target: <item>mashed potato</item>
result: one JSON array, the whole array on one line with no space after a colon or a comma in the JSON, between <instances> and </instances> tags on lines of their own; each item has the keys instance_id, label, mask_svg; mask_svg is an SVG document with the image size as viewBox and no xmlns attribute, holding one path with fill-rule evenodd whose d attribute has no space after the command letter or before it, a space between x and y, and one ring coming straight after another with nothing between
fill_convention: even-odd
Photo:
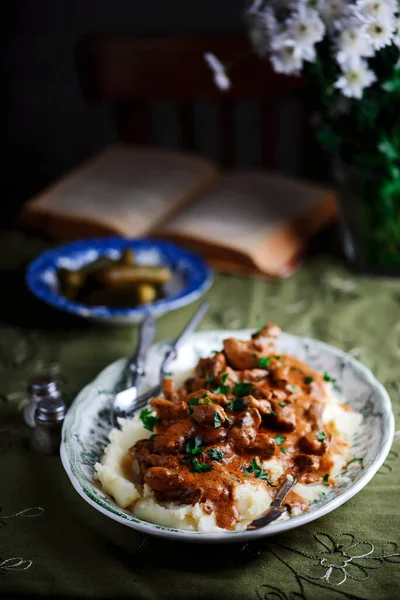
<instances>
[{"instance_id":1,"label":"mashed potato","mask_svg":"<svg viewBox=\"0 0 400 600\"><path fill-rule=\"evenodd\" d=\"M124 465L124 458L127 450L139 440L149 438L152 433L144 428L138 415L132 419L119 419L120 429L113 429L109 436L110 443L106 448L100 463L95 464L96 475L104 491L114 498L119 506L131 510L134 515L143 520L178 529L208 532L223 531L217 526L214 512L207 514L200 503L183 505L157 502L153 491L146 485L142 486L135 483L135 476L138 472L138 464L134 461L132 467ZM330 384L326 384L326 404L322 418L327 429L341 442L340 449L333 457L333 467L330 473L331 477L339 477L348 459L350 446L354 433L361 428L361 414L347 410L333 393ZM244 529L252 521L267 509L272 500L268 487L261 481L254 479L245 483L237 485L235 491L235 504L240 516L235 530ZM297 483L292 490L310 504L328 489L322 483L306 484ZM284 464L274 457L261 462L262 468L268 471L271 477L271 482L275 483L284 472Z\"/></svg>"}]
</instances>

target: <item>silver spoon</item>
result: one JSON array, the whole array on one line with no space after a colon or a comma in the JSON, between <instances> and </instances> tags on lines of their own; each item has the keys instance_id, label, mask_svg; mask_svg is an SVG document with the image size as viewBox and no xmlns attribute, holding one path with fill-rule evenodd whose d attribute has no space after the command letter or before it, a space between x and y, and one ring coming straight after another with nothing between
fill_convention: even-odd
<instances>
[{"instance_id":1,"label":"silver spoon","mask_svg":"<svg viewBox=\"0 0 400 600\"><path fill-rule=\"evenodd\" d=\"M247 526L247 530L255 530L266 526L277 519L286 511L286 507L282 505L286 496L291 490L297 482L297 478L289 474L286 477L286 481L283 483L276 496L267 510L259 517Z\"/></svg>"}]
</instances>

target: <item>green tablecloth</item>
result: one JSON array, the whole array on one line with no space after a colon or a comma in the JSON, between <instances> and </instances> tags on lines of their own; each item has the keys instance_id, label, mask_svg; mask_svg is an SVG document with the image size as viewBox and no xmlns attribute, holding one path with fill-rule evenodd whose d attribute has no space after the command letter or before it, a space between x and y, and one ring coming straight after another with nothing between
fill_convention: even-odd
<instances>
[{"instance_id":1,"label":"green tablecloth","mask_svg":"<svg viewBox=\"0 0 400 600\"><path fill-rule=\"evenodd\" d=\"M42 368L59 370L68 401L108 363L133 351L136 328L103 328L57 313L31 298L21 283L25 263L45 247L44 243L17 233L7 233L0 240L1 293L0 300L0 598L92 598L177 599L282 600L347 598L382 599L400 598L400 461L398 457L400 443L395 443L387 461L367 488L333 513L295 531L252 545L212 546L177 544L144 536L110 520L85 503L73 489L57 457L48 457L35 453L29 446L29 432L22 422L21 411L27 380ZM244 327L255 326L256 315L279 324L287 331L319 338L342 348L364 362L388 388L397 418L400 414L400 376L398 365L400 354L400 281L365 278L350 273L338 262L321 258L306 263L292 278L279 283L219 274L208 296L213 305L202 328ZM193 312L193 305L162 318L158 321L158 339L174 335Z\"/></svg>"}]
</instances>

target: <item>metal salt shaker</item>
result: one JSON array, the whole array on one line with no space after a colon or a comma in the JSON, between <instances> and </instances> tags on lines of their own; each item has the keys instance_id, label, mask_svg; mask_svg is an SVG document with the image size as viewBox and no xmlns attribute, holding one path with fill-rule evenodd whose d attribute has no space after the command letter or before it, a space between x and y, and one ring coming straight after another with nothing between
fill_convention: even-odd
<instances>
[{"instance_id":1,"label":"metal salt shaker","mask_svg":"<svg viewBox=\"0 0 400 600\"><path fill-rule=\"evenodd\" d=\"M61 396L61 391L58 383L54 378L47 376L34 377L28 388L29 396L29 403L24 410L24 418L26 423L33 428L31 436L31 442L34 449L42 453L52 455L57 454L59 449L61 438L61 430L66 412L66 406Z\"/></svg>"},{"instance_id":2,"label":"metal salt shaker","mask_svg":"<svg viewBox=\"0 0 400 600\"><path fill-rule=\"evenodd\" d=\"M23 411L24 422L31 428L35 428L35 413L38 403L42 400L60 399L61 395L61 391L58 382L53 377L46 375L41 375L33 378L28 387L28 397L29 401Z\"/></svg>"},{"instance_id":3,"label":"metal salt shaker","mask_svg":"<svg viewBox=\"0 0 400 600\"><path fill-rule=\"evenodd\" d=\"M60 397L59 399L48 399L39 401L35 413L35 428L32 433L32 447L39 452L50 455L58 454L61 440L61 431L66 412L66 405Z\"/></svg>"}]
</instances>

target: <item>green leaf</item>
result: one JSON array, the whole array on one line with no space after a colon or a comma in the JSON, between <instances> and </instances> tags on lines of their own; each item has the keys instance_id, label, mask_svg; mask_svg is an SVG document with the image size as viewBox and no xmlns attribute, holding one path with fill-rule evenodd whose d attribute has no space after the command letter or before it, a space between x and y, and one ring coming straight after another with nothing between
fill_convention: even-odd
<instances>
[{"instance_id":1,"label":"green leaf","mask_svg":"<svg viewBox=\"0 0 400 600\"><path fill-rule=\"evenodd\" d=\"M244 403L242 399L239 398L235 400L226 405L229 410L235 411L239 411L243 410L244 406Z\"/></svg>"},{"instance_id":2,"label":"green leaf","mask_svg":"<svg viewBox=\"0 0 400 600\"><path fill-rule=\"evenodd\" d=\"M318 130L317 134L317 138L322 145L330 152L338 152L339 148L341 144L341 140L339 136L335 133L333 131L329 126L323 126Z\"/></svg>"},{"instance_id":3,"label":"green leaf","mask_svg":"<svg viewBox=\"0 0 400 600\"><path fill-rule=\"evenodd\" d=\"M154 426L158 421L159 420L152 410L146 408L142 410L140 414L140 418L143 424L144 428L150 431L153 431Z\"/></svg>"},{"instance_id":4,"label":"green leaf","mask_svg":"<svg viewBox=\"0 0 400 600\"><path fill-rule=\"evenodd\" d=\"M322 441L326 440L326 436L327 437L324 431L321 431L317 433L317 437L316 435L318 441Z\"/></svg>"},{"instance_id":5,"label":"green leaf","mask_svg":"<svg viewBox=\"0 0 400 600\"><path fill-rule=\"evenodd\" d=\"M192 471L195 473L208 472L212 470L213 469L212 465L201 463L195 458L194 458L192 462Z\"/></svg>"},{"instance_id":6,"label":"green leaf","mask_svg":"<svg viewBox=\"0 0 400 600\"><path fill-rule=\"evenodd\" d=\"M221 415L217 412L215 412L214 415L214 428L217 428L221 426L222 424L222 419Z\"/></svg>"},{"instance_id":7,"label":"green leaf","mask_svg":"<svg viewBox=\"0 0 400 600\"><path fill-rule=\"evenodd\" d=\"M287 452L288 448L284 446L280 446L281 451L285 453Z\"/></svg>"},{"instance_id":8,"label":"green leaf","mask_svg":"<svg viewBox=\"0 0 400 600\"><path fill-rule=\"evenodd\" d=\"M286 405L286 403L284 402L280 402L277 404L281 407L285 407Z\"/></svg>"},{"instance_id":9,"label":"green leaf","mask_svg":"<svg viewBox=\"0 0 400 600\"><path fill-rule=\"evenodd\" d=\"M274 439L277 445L279 445L283 443L286 439L286 437L282 435L276 435Z\"/></svg>"},{"instance_id":10,"label":"green leaf","mask_svg":"<svg viewBox=\"0 0 400 600\"><path fill-rule=\"evenodd\" d=\"M324 476L322 481L324 486L329 486L329 474L325 474L325 476Z\"/></svg>"},{"instance_id":11,"label":"green leaf","mask_svg":"<svg viewBox=\"0 0 400 600\"><path fill-rule=\"evenodd\" d=\"M250 383L235 383L233 393L238 397L243 397L251 394L252 391L254 387L254 384Z\"/></svg>"},{"instance_id":12,"label":"green leaf","mask_svg":"<svg viewBox=\"0 0 400 600\"><path fill-rule=\"evenodd\" d=\"M215 448L210 448L212 449L207 450L207 454L209 455L212 460L217 461L221 460L224 456L224 453L221 451Z\"/></svg>"},{"instance_id":13,"label":"green leaf","mask_svg":"<svg viewBox=\"0 0 400 600\"><path fill-rule=\"evenodd\" d=\"M400 159L400 155L399 151L391 141L385 136L378 145L378 149L380 153L381 153L385 156L387 160L392 161L397 161Z\"/></svg>"},{"instance_id":14,"label":"green leaf","mask_svg":"<svg viewBox=\"0 0 400 600\"><path fill-rule=\"evenodd\" d=\"M188 409L188 413L189 415L193 413L193 408L191 407L198 405L200 400L200 398L198 397L195 397L191 398L188 404L189 408Z\"/></svg>"},{"instance_id":15,"label":"green leaf","mask_svg":"<svg viewBox=\"0 0 400 600\"><path fill-rule=\"evenodd\" d=\"M330 382L335 383L336 381L337 380L333 378L326 372L325 371L323 377L326 382Z\"/></svg>"},{"instance_id":16,"label":"green leaf","mask_svg":"<svg viewBox=\"0 0 400 600\"><path fill-rule=\"evenodd\" d=\"M310 384L315 380L312 377L308 376L305 379L305 384Z\"/></svg>"},{"instance_id":17,"label":"green leaf","mask_svg":"<svg viewBox=\"0 0 400 600\"><path fill-rule=\"evenodd\" d=\"M277 487L271 483L270 480L270 476L268 472L267 471L263 471L261 467L258 465L256 457L255 459L254 457L250 466L242 469L246 472L254 474L256 478L260 479L266 482L269 486L273 487Z\"/></svg>"},{"instance_id":18,"label":"green leaf","mask_svg":"<svg viewBox=\"0 0 400 600\"><path fill-rule=\"evenodd\" d=\"M205 377L205 381L208 383L210 383L214 382L215 378L215 375L208 376L206 373Z\"/></svg>"},{"instance_id":19,"label":"green leaf","mask_svg":"<svg viewBox=\"0 0 400 600\"><path fill-rule=\"evenodd\" d=\"M200 453L203 451L202 440L199 436L196 436L195 438L188 441L186 445L186 451L188 454L195 455Z\"/></svg>"},{"instance_id":20,"label":"green leaf","mask_svg":"<svg viewBox=\"0 0 400 600\"><path fill-rule=\"evenodd\" d=\"M224 386L229 376L229 373L225 373L221 375L221 381Z\"/></svg>"},{"instance_id":21,"label":"green leaf","mask_svg":"<svg viewBox=\"0 0 400 600\"><path fill-rule=\"evenodd\" d=\"M230 393L231 391L231 387L229 386L223 385L218 387L213 390L213 393L216 394L220 393L225 395Z\"/></svg>"},{"instance_id":22,"label":"green leaf","mask_svg":"<svg viewBox=\"0 0 400 600\"><path fill-rule=\"evenodd\" d=\"M262 368L267 368L267 367L271 360L271 357L261 357L258 362L258 366Z\"/></svg>"}]
</instances>

